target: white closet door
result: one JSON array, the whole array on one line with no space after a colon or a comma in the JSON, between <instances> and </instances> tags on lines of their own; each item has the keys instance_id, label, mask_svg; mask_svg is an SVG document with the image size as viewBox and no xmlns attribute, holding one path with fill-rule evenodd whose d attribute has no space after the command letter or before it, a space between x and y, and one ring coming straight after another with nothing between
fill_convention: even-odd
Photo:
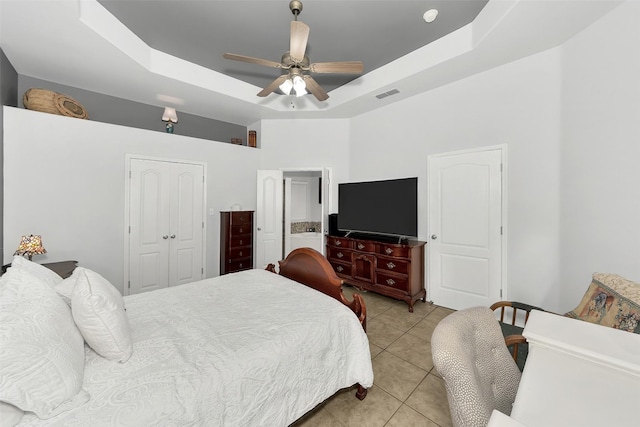
<instances>
[{"instance_id":1,"label":"white closet door","mask_svg":"<svg viewBox=\"0 0 640 427\"><path fill-rule=\"evenodd\" d=\"M204 169L202 165L139 159L130 159L129 219L129 275L128 280L129 294L144 292L199 280L203 278L203 243Z\"/></svg>"},{"instance_id":2,"label":"white closet door","mask_svg":"<svg viewBox=\"0 0 640 427\"><path fill-rule=\"evenodd\" d=\"M169 286L179 285L202 279L203 271L202 259L203 245L203 205L204 169L202 165L175 163L172 166L170 185L172 198L170 206L170 216L169 275Z\"/></svg>"},{"instance_id":3,"label":"white closet door","mask_svg":"<svg viewBox=\"0 0 640 427\"><path fill-rule=\"evenodd\" d=\"M130 247L129 294L139 293L167 287L169 282L167 271L169 262L169 197L170 163L162 162L132 159L130 166L130 220L129 243Z\"/></svg>"}]
</instances>

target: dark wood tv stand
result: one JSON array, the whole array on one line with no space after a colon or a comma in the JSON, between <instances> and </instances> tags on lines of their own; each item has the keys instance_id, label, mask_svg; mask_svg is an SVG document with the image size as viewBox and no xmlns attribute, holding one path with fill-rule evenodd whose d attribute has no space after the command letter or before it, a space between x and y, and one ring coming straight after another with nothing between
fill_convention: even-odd
<instances>
[{"instance_id":1,"label":"dark wood tv stand","mask_svg":"<svg viewBox=\"0 0 640 427\"><path fill-rule=\"evenodd\" d=\"M395 243L370 237L343 237L328 235L327 240L326 251L327 257L336 272L345 282L362 290L366 290L404 301L409 305L409 312L413 312L413 304L419 299L426 303L426 291L424 287L424 249L426 242L411 240Z\"/></svg>"}]
</instances>

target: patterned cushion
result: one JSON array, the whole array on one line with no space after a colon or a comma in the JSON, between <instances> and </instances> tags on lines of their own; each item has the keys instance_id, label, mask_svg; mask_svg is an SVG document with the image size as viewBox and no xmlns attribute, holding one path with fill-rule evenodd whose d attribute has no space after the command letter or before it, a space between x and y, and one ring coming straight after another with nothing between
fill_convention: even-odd
<instances>
[{"instance_id":1,"label":"patterned cushion","mask_svg":"<svg viewBox=\"0 0 640 427\"><path fill-rule=\"evenodd\" d=\"M578 306L573 310L565 314L566 316L589 322L630 332L640 334L640 284L636 283L614 274L594 273L592 281Z\"/></svg>"},{"instance_id":2,"label":"patterned cushion","mask_svg":"<svg viewBox=\"0 0 640 427\"><path fill-rule=\"evenodd\" d=\"M454 427L475 427L486 426L494 409L509 415L518 389L521 374L506 346L502 333L492 311L485 307L475 307L454 312L438 323L432 336L431 343L433 363L436 369L441 375L445 383L452 421Z\"/></svg>"}]
</instances>

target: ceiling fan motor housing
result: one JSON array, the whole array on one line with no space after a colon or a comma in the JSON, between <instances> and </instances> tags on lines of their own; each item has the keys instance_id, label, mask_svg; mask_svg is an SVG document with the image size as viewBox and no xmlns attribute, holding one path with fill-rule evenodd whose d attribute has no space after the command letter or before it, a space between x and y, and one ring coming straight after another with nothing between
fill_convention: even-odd
<instances>
[{"instance_id":1,"label":"ceiling fan motor housing","mask_svg":"<svg viewBox=\"0 0 640 427\"><path fill-rule=\"evenodd\" d=\"M290 52L286 52L281 59L282 68L299 67L303 69L308 70L310 65L310 61L308 56L304 54L302 61L298 62L294 61L290 55Z\"/></svg>"},{"instance_id":2,"label":"ceiling fan motor housing","mask_svg":"<svg viewBox=\"0 0 640 427\"><path fill-rule=\"evenodd\" d=\"M289 7L292 13L297 17L301 12L303 8L303 5L301 1L297 0L293 0L289 3Z\"/></svg>"}]
</instances>

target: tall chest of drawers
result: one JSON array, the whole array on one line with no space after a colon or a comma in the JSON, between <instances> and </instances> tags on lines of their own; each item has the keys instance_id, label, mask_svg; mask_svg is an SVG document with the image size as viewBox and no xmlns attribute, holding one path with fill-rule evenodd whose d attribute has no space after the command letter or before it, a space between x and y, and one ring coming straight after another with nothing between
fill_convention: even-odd
<instances>
[{"instance_id":1,"label":"tall chest of drawers","mask_svg":"<svg viewBox=\"0 0 640 427\"><path fill-rule=\"evenodd\" d=\"M253 211L221 211L220 238L220 275L253 268Z\"/></svg>"},{"instance_id":2,"label":"tall chest of drawers","mask_svg":"<svg viewBox=\"0 0 640 427\"><path fill-rule=\"evenodd\" d=\"M424 287L424 252L425 242L415 241L399 244L373 240L331 236L327 236L327 257L337 274L347 283L363 289L404 301L409 305L409 312L413 312L413 305L419 298L426 302L426 291Z\"/></svg>"}]
</instances>

